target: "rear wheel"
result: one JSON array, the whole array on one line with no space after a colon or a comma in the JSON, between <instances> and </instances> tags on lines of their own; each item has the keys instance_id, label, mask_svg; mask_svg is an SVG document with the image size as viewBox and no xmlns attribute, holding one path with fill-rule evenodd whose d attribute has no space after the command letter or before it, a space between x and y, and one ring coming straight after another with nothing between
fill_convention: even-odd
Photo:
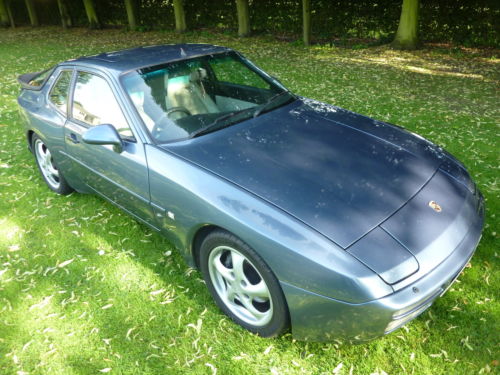
<instances>
[{"instance_id":1,"label":"rear wheel","mask_svg":"<svg viewBox=\"0 0 500 375\"><path fill-rule=\"evenodd\" d=\"M233 320L245 328L264 337L272 337L278 335L288 328L289 322L286 302L278 281L272 272L256 252L235 236L225 231L215 231L208 235L203 242L200 251L200 267L206 283L218 306Z\"/></svg>"},{"instance_id":2,"label":"rear wheel","mask_svg":"<svg viewBox=\"0 0 500 375\"><path fill-rule=\"evenodd\" d=\"M36 162L42 176L44 180L50 189L55 192L62 195L66 195L72 192L73 190L66 181L54 161L50 150L38 135L34 134L32 137L32 149L34 153Z\"/></svg>"}]
</instances>

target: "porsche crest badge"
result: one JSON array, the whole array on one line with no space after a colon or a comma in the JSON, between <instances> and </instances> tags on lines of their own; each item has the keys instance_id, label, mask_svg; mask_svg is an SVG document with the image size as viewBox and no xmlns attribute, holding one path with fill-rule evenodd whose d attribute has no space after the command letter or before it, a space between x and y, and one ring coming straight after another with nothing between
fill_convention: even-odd
<instances>
[{"instance_id":1,"label":"porsche crest badge","mask_svg":"<svg viewBox=\"0 0 500 375\"><path fill-rule=\"evenodd\" d=\"M428 204L434 211L438 212L438 213L442 211L442 209L440 205L436 202L431 200Z\"/></svg>"}]
</instances>

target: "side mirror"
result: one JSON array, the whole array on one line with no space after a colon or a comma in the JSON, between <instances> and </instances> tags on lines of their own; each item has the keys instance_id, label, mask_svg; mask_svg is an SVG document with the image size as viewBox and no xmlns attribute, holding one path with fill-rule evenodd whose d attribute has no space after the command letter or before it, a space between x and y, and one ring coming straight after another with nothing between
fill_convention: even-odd
<instances>
[{"instance_id":1,"label":"side mirror","mask_svg":"<svg viewBox=\"0 0 500 375\"><path fill-rule=\"evenodd\" d=\"M101 145L112 145L115 152L121 153L123 149L123 142L115 128L109 124L103 124L88 129L84 134L83 132L82 141L88 144Z\"/></svg>"}]
</instances>

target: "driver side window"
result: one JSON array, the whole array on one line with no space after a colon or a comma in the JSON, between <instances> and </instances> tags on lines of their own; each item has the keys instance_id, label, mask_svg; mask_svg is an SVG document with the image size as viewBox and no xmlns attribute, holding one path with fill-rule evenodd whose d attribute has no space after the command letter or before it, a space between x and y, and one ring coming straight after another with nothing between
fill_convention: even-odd
<instances>
[{"instance_id":1,"label":"driver side window","mask_svg":"<svg viewBox=\"0 0 500 375\"><path fill-rule=\"evenodd\" d=\"M73 98L72 113L73 118L89 125L94 126L104 124L110 124L114 126L122 138L134 139L133 134L111 89L106 80L101 77L91 73L85 72L78 72Z\"/></svg>"}]
</instances>

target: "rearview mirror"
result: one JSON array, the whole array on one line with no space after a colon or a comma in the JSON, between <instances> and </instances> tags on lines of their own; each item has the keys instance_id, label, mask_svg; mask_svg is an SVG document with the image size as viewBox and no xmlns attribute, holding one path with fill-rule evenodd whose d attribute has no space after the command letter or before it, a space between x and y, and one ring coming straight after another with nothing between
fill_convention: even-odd
<instances>
[{"instance_id":1,"label":"rearview mirror","mask_svg":"<svg viewBox=\"0 0 500 375\"><path fill-rule=\"evenodd\" d=\"M88 129L84 134L83 132L82 141L88 144L101 145L112 145L115 152L121 153L123 149L123 143L117 131L112 125L108 124L103 124Z\"/></svg>"}]
</instances>

